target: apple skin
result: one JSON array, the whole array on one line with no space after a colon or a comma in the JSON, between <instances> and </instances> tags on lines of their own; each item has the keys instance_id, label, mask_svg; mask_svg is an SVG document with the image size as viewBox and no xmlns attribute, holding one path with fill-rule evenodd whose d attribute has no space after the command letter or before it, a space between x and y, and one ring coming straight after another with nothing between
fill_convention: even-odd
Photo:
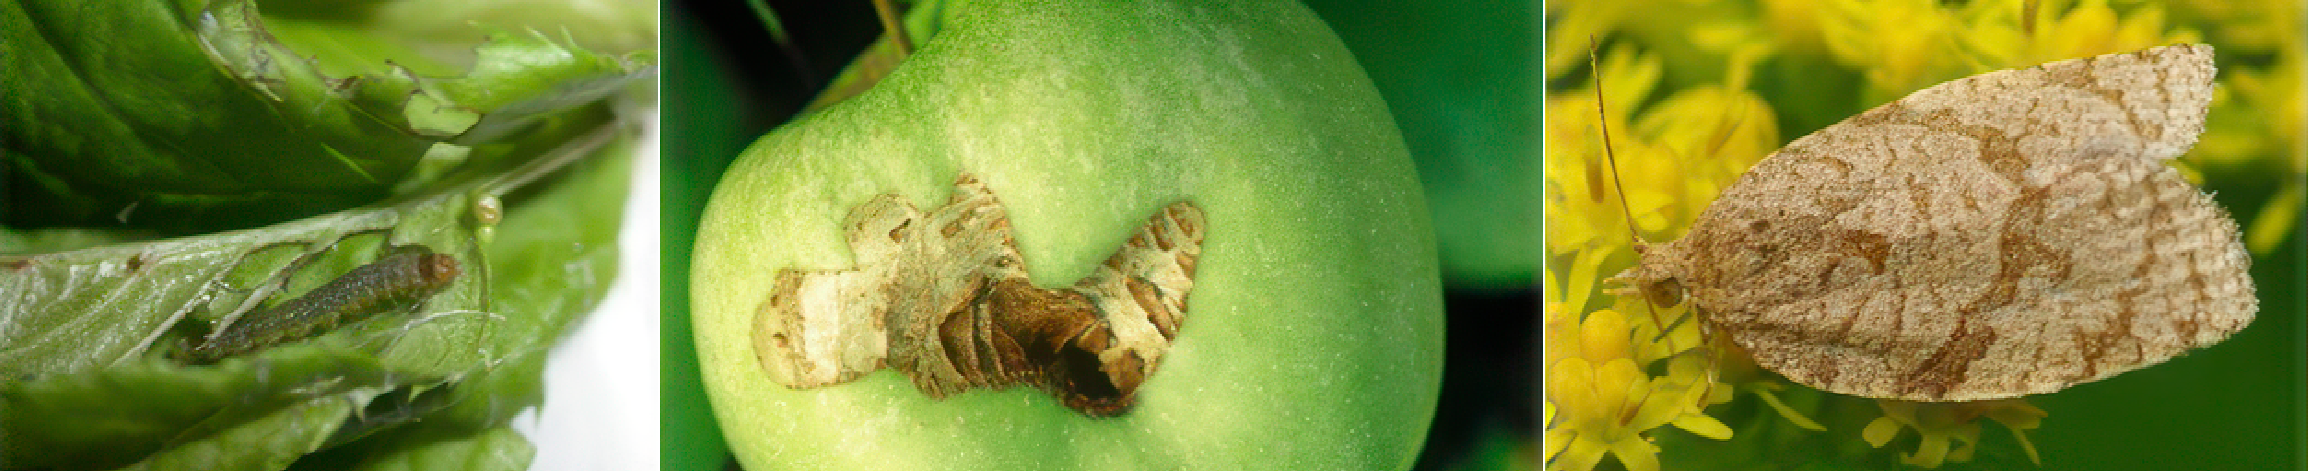
<instances>
[{"instance_id":1,"label":"apple skin","mask_svg":"<svg viewBox=\"0 0 2308 471\"><path fill-rule=\"evenodd\" d=\"M981 1L954 7L944 28L873 89L772 131L739 157L716 189L702 220L692 274L693 315L703 380L730 447L747 469L1404 469L1414 461L1434 411L1442 366L1443 316L1434 238L1412 162L1381 98L1345 47L1313 13L1292 2L1263 0L1222 4L1186 1L1106 2ZM849 383L798 391L772 381L756 360L749 332L779 268L836 269L854 266L840 226L851 208L875 195L896 193L923 209L943 204L963 171L978 175L1007 208L1027 270L1039 287L1061 288L1085 276L1163 204L1189 199L1205 211L1209 230L1179 336L1126 414L1090 419L1028 385L929 400L900 373L884 369Z\"/></svg>"}]
</instances>

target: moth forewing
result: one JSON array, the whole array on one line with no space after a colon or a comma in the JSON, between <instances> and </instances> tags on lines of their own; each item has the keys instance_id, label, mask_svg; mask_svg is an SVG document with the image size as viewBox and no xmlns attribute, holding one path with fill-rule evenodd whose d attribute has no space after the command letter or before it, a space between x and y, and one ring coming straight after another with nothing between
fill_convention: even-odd
<instances>
[{"instance_id":1,"label":"moth forewing","mask_svg":"<svg viewBox=\"0 0 2308 471\"><path fill-rule=\"evenodd\" d=\"M1679 283L1709 325L1754 355L1759 365L1808 386L1841 394L1916 401L1966 401L2045 393L2153 364L2220 340L2249 323L2256 308L2245 253L2233 219L2163 162L2184 152L2202 130L2214 76L2209 46L2179 45L1988 73L1933 86L1798 139L1753 166L1707 208L1683 238L1645 252L1639 265L1618 275L1643 287Z\"/></svg>"}]
</instances>

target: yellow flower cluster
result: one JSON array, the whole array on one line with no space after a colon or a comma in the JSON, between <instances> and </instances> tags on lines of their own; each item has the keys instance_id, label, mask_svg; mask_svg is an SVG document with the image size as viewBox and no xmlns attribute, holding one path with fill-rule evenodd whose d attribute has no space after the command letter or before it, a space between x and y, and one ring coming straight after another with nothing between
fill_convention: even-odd
<instances>
[{"instance_id":1,"label":"yellow flower cluster","mask_svg":"<svg viewBox=\"0 0 2308 471\"><path fill-rule=\"evenodd\" d=\"M1668 424L1701 436L1717 439L1730 438L1730 428L1702 412L1706 405L1728 402L1731 392L1714 384L1698 350L1678 349L1651 340L1657 331L1642 321L1632 321L1617 311L1606 309L1588 314L1584 320L1574 320L1560 303L1547 305L1546 322L1550 337L1546 348L1548 400L1543 412L1551 425L1545 435L1551 469L1592 469L1606 453L1613 455L1631 471L1658 471L1655 448L1643 433ZM1655 378L1645 373L1647 365L1662 360L1657 353L1678 350L1680 354L1665 358L1668 374Z\"/></svg>"},{"instance_id":2,"label":"yellow flower cluster","mask_svg":"<svg viewBox=\"0 0 2308 471\"><path fill-rule=\"evenodd\" d=\"M1984 417L1994 420L2010 429L2030 460L2040 465L2040 458L2023 431L2037 428L2048 413L2019 399L2006 399L1952 403L1928 403L1888 400L1876 401L1885 415L1870 422L1862 432L1863 438L1871 445L1880 448L1895 438L1904 429L1914 429L1921 437L1917 452L1901 456L1903 463L1934 469L1947 461L1969 461L1980 440L1981 428L1975 419Z\"/></svg>"}]
</instances>

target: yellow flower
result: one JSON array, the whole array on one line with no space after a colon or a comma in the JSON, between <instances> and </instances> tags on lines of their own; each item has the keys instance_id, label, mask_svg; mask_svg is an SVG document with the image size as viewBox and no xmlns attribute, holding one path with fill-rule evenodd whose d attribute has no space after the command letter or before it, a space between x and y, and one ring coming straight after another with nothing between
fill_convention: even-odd
<instances>
[{"instance_id":1,"label":"yellow flower","mask_svg":"<svg viewBox=\"0 0 2308 471\"><path fill-rule=\"evenodd\" d=\"M1680 91L1640 117L1632 128L1622 118L1657 81L1659 62L1621 47L1604 56L1597 74L1607 86L1601 100L1610 112L1609 119L1596 115L1596 97L1591 88L1550 97L1546 157L1549 262L1543 271L1547 290L1544 357L1547 470L1586 470L1613 456L1629 470L1656 470L1658 450L1646 434L1667 424L1705 438L1729 439L1733 430L1704 412L1707 406L1731 401L1733 388L1716 381L1716 349L1703 348L1698 320L1690 317L1688 305L1652 306L1635 296L1613 296L1615 308L1590 301L1603 291L1604 278L1634 264L1634 238L1627 229L1629 206L1639 227L1662 230L1685 227L1728 181L1776 144L1776 122L1763 102L1739 87L1703 87ZM1740 56L1744 68L1761 54L1753 48ZM1600 131L1607 127L1612 133L1611 149L1604 149ZM1604 152L1616 154L1619 167L1612 168ZM1620 182L1627 186L1625 204L1617 195ZM1612 178L1613 173L1640 178ZM1657 378L1645 372L1664 370Z\"/></svg>"},{"instance_id":2,"label":"yellow flower","mask_svg":"<svg viewBox=\"0 0 2308 471\"><path fill-rule=\"evenodd\" d=\"M1620 174L1640 177L1627 180L1630 200L1646 234L1665 240L1680 236L1716 196L1742 173L1780 145L1776 117L1770 105L1741 86L1702 86L1675 92L1637 121L1635 139L1648 143L1648 152L1630 157L1622 153Z\"/></svg>"},{"instance_id":3,"label":"yellow flower","mask_svg":"<svg viewBox=\"0 0 2308 471\"><path fill-rule=\"evenodd\" d=\"M1777 119L1768 104L1744 88L1746 72L1733 72L1726 77L1734 83L1679 90L1645 113L1630 128L1626 117L1636 113L1631 108L1657 84L1661 66L1657 60L1617 47L1600 64L1606 95L1601 99L1608 112L1608 123L1598 117L1592 87L1549 96L1545 151L1549 254L1561 255L1577 250L1601 249L1626 250L1620 268L1632 263L1632 241L1625 226L1629 211L1646 236L1667 239L1679 234L1730 181L1778 145ZM1744 70L1761 59L1762 50L1752 49L1733 55L1732 69ZM1601 132L1608 125L1612 147L1605 150ZM1624 205L1618 196L1620 183L1626 184Z\"/></svg>"},{"instance_id":4,"label":"yellow flower","mask_svg":"<svg viewBox=\"0 0 2308 471\"><path fill-rule=\"evenodd\" d=\"M2263 66L2226 64L2221 71L2221 86L2214 102L2204 135L2188 158L2211 167L2227 168L2233 173L2268 174L2276 168L2283 177L2275 195L2261 206L2246 229L2246 244L2254 254L2269 254L2297 227L2307 189L2302 188L2302 174L2308 174L2308 140L2301 135L2308 126L2308 106L2303 104L2302 76L2303 58L2308 56L2308 46L2294 40L2275 47L2273 62ZM2302 34L2295 24L2292 35ZM2222 49L2222 53L2247 53Z\"/></svg>"},{"instance_id":5,"label":"yellow flower","mask_svg":"<svg viewBox=\"0 0 2308 471\"><path fill-rule=\"evenodd\" d=\"M1719 394L1696 356L1682 355L1669 359L1667 376L1652 378L1641 368L1655 359L1638 358L1647 339L1624 315L1609 309L1592 312L1575 329L1566 325L1569 311L1558 309L1548 315L1550 328L1575 331L1576 339L1559 330L1548 334L1549 340L1576 344L1576 349L1549 347L1549 352L1557 356L1545 368L1548 470L1591 470L1606 456L1614 457L1630 471L1658 471L1657 449L1644 434L1651 430L1669 424L1707 438L1728 439L1732 433L1729 427L1702 412L1711 399L1727 399L1727 394Z\"/></svg>"},{"instance_id":6,"label":"yellow flower","mask_svg":"<svg viewBox=\"0 0 2308 471\"><path fill-rule=\"evenodd\" d=\"M2160 3L2168 7L2174 23L2217 26L2205 28L2210 40L2226 49L2265 51L2288 45L2296 45L2300 43L2302 25L2300 20L2308 3L2288 1L2242 2L2223 0L2171 0Z\"/></svg>"},{"instance_id":7,"label":"yellow flower","mask_svg":"<svg viewBox=\"0 0 2308 471\"><path fill-rule=\"evenodd\" d=\"M1761 0L1764 20L1773 34L1772 42L1780 46L1780 50L1793 54L1824 54L1827 48L1822 24L1825 20L1822 14L1829 11L1820 0Z\"/></svg>"},{"instance_id":8,"label":"yellow flower","mask_svg":"<svg viewBox=\"0 0 2308 471\"><path fill-rule=\"evenodd\" d=\"M1600 137L1603 126L1608 125L1621 160L1648 152L1640 142L1620 138L1628 132L1623 113L1649 91L1659 77L1661 67L1656 59L1637 56L1623 47L1605 55L1600 65L1607 88L1601 102L1611 111L1609 124L1597 118L1596 97L1591 88L1549 96L1544 147L1545 185L1546 242L1549 254L1557 256L1604 247L1631 248L1625 221ZM1572 308L1584 310L1584 303L1572 303ZM1577 289L1570 294L1585 298Z\"/></svg>"},{"instance_id":9,"label":"yellow flower","mask_svg":"<svg viewBox=\"0 0 2308 471\"><path fill-rule=\"evenodd\" d=\"M2037 0L2001 0L1971 4L1965 11L1970 25L1964 36L1968 50L1979 52L1979 72L2025 66L2066 59L2132 51L2170 44L2201 42L2201 36L2191 30L2170 25L2161 5L2139 3L2120 13L2104 0L2083 0L2072 3L2058 0L2040 1L2030 8L2028 2Z\"/></svg>"},{"instance_id":10,"label":"yellow flower","mask_svg":"<svg viewBox=\"0 0 2308 471\"><path fill-rule=\"evenodd\" d=\"M2030 460L2040 465L2041 461L2024 431L2037 428L2047 413L2029 404L2023 399L2012 399L1948 403L1927 403L1878 399L1877 403L1885 415L1872 421L1862 432L1863 438L1874 447L1881 448L1895 438L1902 430L1915 429L1921 438L1916 452L1902 456L1902 463L1933 469L1948 461L1963 462L1970 460L1980 438L1980 427L1976 420L1985 417L1996 421L2011 430Z\"/></svg>"},{"instance_id":11,"label":"yellow flower","mask_svg":"<svg viewBox=\"0 0 2308 471\"><path fill-rule=\"evenodd\" d=\"M1655 454L1657 449L1641 436L1642 432L1666 423L1665 412L1674 410L1660 400L1646 411L1644 407L1651 385L1629 358L1607 362L1598 368L1581 357L1559 360L1547 370L1547 397L1558 409L1557 422L1550 424L1549 434L1563 437L1563 450L1549 459L1548 470L1591 470L1606 454L1613 455L1628 469L1634 471L1655 471L1658 467Z\"/></svg>"},{"instance_id":12,"label":"yellow flower","mask_svg":"<svg viewBox=\"0 0 2308 471\"><path fill-rule=\"evenodd\" d=\"M1826 0L1822 6L1821 33L1831 54L1838 62L1863 72L1869 84L1864 101L1868 103L1885 102L1911 91L1963 74L1954 72L1965 69L1964 58L1946 53L1963 26L1954 13L1941 7L1933 0Z\"/></svg>"},{"instance_id":13,"label":"yellow flower","mask_svg":"<svg viewBox=\"0 0 2308 471\"><path fill-rule=\"evenodd\" d=\"M1547 79L1555 79L1585 64L1589 54L1586 46L1591 38L1598 38L1608 35L1624 19L1641 11L1642 2L1626 1L1563 1L1544 3L1545 15L1551 20L1547 29L1544 69Z\"/></svg>"},{"instance_id":14,"label":"yellow flower","mask_svg":"<svg viewBox=\"0 0 2308 471\"><path fill-rule=\"evenodd\" d=\"M2104 0L2083 0L2074 3L2058 0L1999 0L1972 2L1960 7L1948 7L1931 0L1826 0L1817 20L1826 48L1838 62L1863 72L1869 83L1862 102L1873 106L1944 81L1989 71L2026 66L2058 60L2143 49L2156 46L2202 40L2196 32L2168 25L2163 8L2152 4L2137 5L2119 13Z\"/></svg>"}]
</instances>

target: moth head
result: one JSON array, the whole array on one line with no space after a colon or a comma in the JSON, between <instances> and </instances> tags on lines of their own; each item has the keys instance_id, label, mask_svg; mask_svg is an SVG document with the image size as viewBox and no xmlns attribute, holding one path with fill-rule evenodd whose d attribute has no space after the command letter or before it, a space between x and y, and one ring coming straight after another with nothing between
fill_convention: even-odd
<instances>
[{"instance_id":1,"label":"moth head","mask_svg":"<svg viewBox=\"0 0 2308 471\"><path fill-rule=\"evenodd\" d=\"M1669 278L1645 286L1641 286L1642 292L1648 302L1657 306L1673 306L1681 303L1685 294L1679 279Z\"/></svg>"},{"instance_id":2,"label":"moth head","mask_svg":"<svg viewBox=\"0 0 2308 471\"><path fill-rule=\"evenodd\" d=\"M1606 279L1606 283L1616 284L1620 287L1607 290L1609 294L1621 296L1638 295L1655 306L1665 307L1680 304L1686 295L1681 281L1683 273L1679 264L1681 258L1671 254L1672 245L1647 246L1640 263Z\"/></svg>"}]
</instances>

